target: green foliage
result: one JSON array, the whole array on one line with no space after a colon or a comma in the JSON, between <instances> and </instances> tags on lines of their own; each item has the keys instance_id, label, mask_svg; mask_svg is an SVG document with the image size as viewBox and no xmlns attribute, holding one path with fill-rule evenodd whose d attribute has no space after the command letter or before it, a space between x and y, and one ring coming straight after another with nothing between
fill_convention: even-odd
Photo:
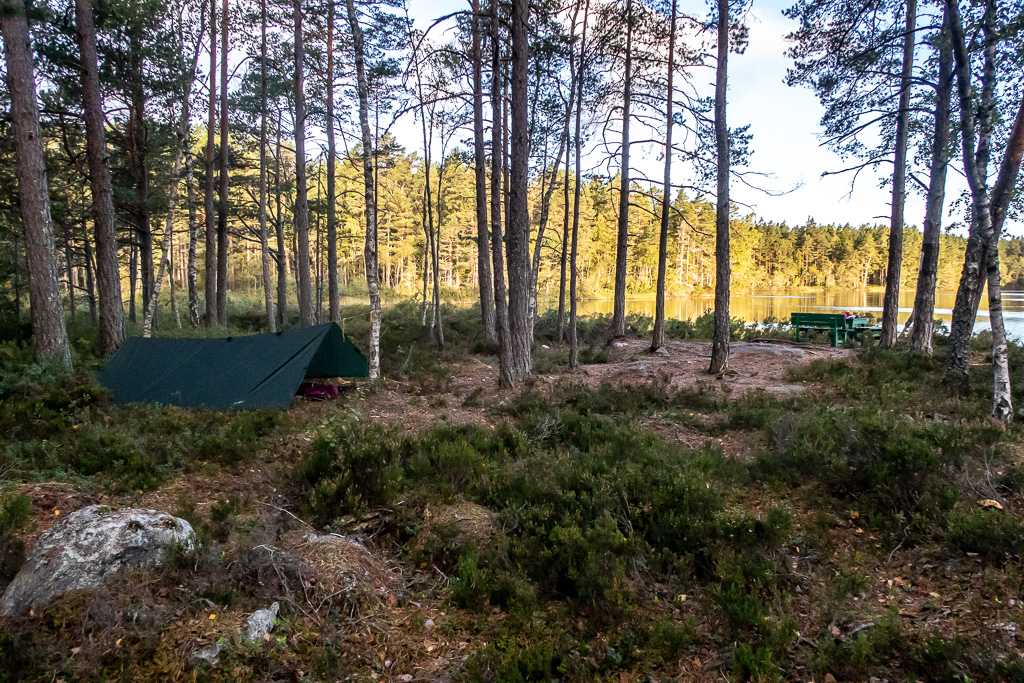
<instances>
[{"instance_id":1,"label":"green foliage","mask_svg":"<svg viewBox=\"0 0 1024 683\"><path fill-rule=\"evenodd\" d=\"M994 559L1004 558L1008 555L1019 555L1024 552L1024 523L1017 517L998 511L986 509L973 509L965 511L958 509L949 515L946 533L947 540L954 547L965 552L978 553Z\"/></svg>"},{"instance_id":2,"label":"green foliage","mask_svg":"<svg viewBox=\"0 0 1024 683\"><path fill-rule=\"evenodd\" d=\"M22 530L31 515L31 504L27 496L23 494L3 493L0 496L0 537L4 537Z\"/></svg>"},{"instance_id":3,"label":"green foliage","mask_svg":"<svg viewBox=\"0 0 1024 683\"><path fill-rule=\"evenodd\" d=\"M376 425L366 425L353 421L339 422L332 419L322 427L309 455L301 464L297 472L299 479L313 490L307 504L308 508L320 522L327 522L347 512L362 512L366 507L390 503L401 475L400 450L401 443L395 432Z\"/></svg>"},{"instance_id":4,"label":"green foliage","mask_svg":"<svg viewBox=\"0 0 1024 683\"><path fill-rule=\"evenodd\" d=\"M12 579L21 566L25 553L25 542L19 535L24 529L31 515L31 503L26 495L0 491L0 585L5 584Z\"/></svg>"},{"instance_id":5,"label":"green foliage","mask_svg":"<svg viewBox=\"0 0 1024 683\"><path fill-rule=\"evenodd\" d=\"M666 663L670 663L678 661L693 642L696 636L696 628L692 619L688 619L680 623L672 619L666 617L656 620L647 635L646 644L647 649L655 660Z\"/></svg>"},{"instance_id":6,"label":"green foliage","mask_svg":"<svg viewBox=\"0 0 1024 683\"><path fill-rule=\"evenodd\" d=\"M792 483L806 482L810 479L823 483L826 491L835 496L856 498L862 509L883 518L899 513L917 515L944 510L949 504L941 477L944 460L954 459L961 453L958 435L940 423L926 427L893 415L857 409L844 410L826 406L815 406L805 411L785 416L768 428L770 446L758 459L755 470L763 478L781 478Z\"/></svg>"}]
</instances>

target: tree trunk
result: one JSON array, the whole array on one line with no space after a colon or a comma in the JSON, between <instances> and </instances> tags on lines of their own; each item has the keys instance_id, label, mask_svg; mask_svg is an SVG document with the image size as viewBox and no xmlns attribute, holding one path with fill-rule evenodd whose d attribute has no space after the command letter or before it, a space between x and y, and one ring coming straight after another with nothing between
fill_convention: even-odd
<instances>
[{"instance_id":1,"label":"tree trunk","mask_svg":"<svg viewBox=\"0 0 1024 683\"><path fill-rule=\"evenodd\" d=\"M512 53L511 58L511 140L507 250L509 290L509 325L512 354L512 380L518 382L532 374L531 321L529 304L531 279L530 246L530 221L528 189L529 143L528 77L529 39L528 32L529 0L513 0L511 23Z\"/></svg>"},{"instance_id":2,"label":"tree trunk","mask_svg":"<svg viewBox=\"0 0 1024 683\"><path fill-rule=\"evenodd\" d=\"M612 335L622 337L625 333L625 298L629 219L629 201L630 189L629 172L631 91L632 85L632 0L626 0L626 39L623 94L622 143L620 167L620 188L614 290L614 306L612 324Z\"/></svg>"},{"instance_id":3,"label":"tree trunk","mask_svg":"<svg viewBox=\"0 0 1024 683\"><path fill-rule=\"evenodd\" d=\"M666 122L665 155L662 203L660 221L660 228L655 320L653 329L651 351L656 351L664 345L665 309L665 285L667 265L667 245L672 188L671 181L671 170L674 90L673 85L675 63L674 54L676 33L675 29L677 6L677 0L672 0L666 94Z\"/></svg>"},{"instance_id":4,"label":"tree trunk","mask_svg":"<svg viewBox=\"0 0 1024 683\"><path fill-rule=\"evenodd\" d=\"M179 310L177 306L175 288L175 267L174 254L175 246L173 228L167 236L168 266L168 276L169 296L171 313L174 317L177 329L181 329L181 322Z\"/></svg>"},{"instance_id":5,"label":"tree trunk","mask_svg":"<svg viewBox=\"0 0 1024 683\"><path fill-rule=\"evenodd\" d=\"M75 297L75 284L72 248L72 235L73 231L69 227L65 232L64 248L65 256L65 273L67 284L69 299L69 309L71 321L74 324L77 318L76 302Z\"/></svg>"},{"instance_id":6,"label":"tree trunk","mask_svg":"<svg viewBox=\"0 0 1024 683\"><path fill-rule=\"evenodd\" d=\"M269 332L277 332L273 296L273 284L271 280L267 211L268 194L267 183L268 109L267 40L267 0L260 0L261 26L260 104L260 131L259 206L258 211L262 281L263 285L265 310Z\"/></svg>"},{"instance_id":7,"label":"tree trunk","mask_svg":"<svg viewBox=\"0 0 1024 683\"><path fill-rule=\"evenodd\" d=\"M422 220L425 240L422 325L426 325L428 274L432 274L433 289L431 299L431 337L440 349L443 345L443 332L440 319L439 272L439 231L435 228L433 198L431 183L432 153L431 155L434 124L434 104L430 108L430 121L427 120L428 112L424 97L420 67L419 56L414 44L413 62L416 75L417 94L420 104L420 116L424 155L423 160L424 182L421 222ZM439 176L438 195L438 202L440 202L442 180Z\"/></svg>"},{"instance_id":8,"label":"tree trunk","mask_svg":"<svg viewBox=\"0 0 1024 683\"><path fill-rule=\"evenodd\" d=\"M227 306L228 274L227 269L228 245L227 224L229 205L228 183L229 149L228 84L228 59L229 43L228 0L222 0L221 33L221 42L220 125L219 203L217 209L217 312L219 325L227 326Z\"/></svg>"},{"instance_id":9,"label":"tree trunk","mask_svg":"<svg viewBox=\"0 0 1024 683\"><path fill-rule=\"evenodd\" d=\"M151 331L164 274L168 267L173 247L173 234L174 218L182 169L183 156L189 143L190 97L197 68L202 38L200 33L195 50L190 73L182 97L181 113L177 127L175 153L171 171L167 213L164 235L163 252L159 267L159 272L155 279L144 316L142 337L151 337ZM173 293L173 274L170 278ZM180 319L177 324L180 328Z\"/></svg>"},{"instance_id":10,"label":"tree trunk","mask_svg":"<svg viewBox=\"0 0 1024 683\"><path fill-rule=\"evenodd\" d=\"M441 212L441 204L445 147L442 143L442 160L438 170L437 219L435 224L433 206L430 197L429 174L427 178L427 207L431 233L433 237L432 241L433 285L432 314L431 330L434 341L439 348L443 348L444 343L443 324L440 300L440 227L443 223Z\"/></svg>"},{"instance_id":11,"label":"tree trunk","mask_svg":"<svg viewBox=\"0 0 1024 683\"><path fill-rule=\"evenodd\" d=\"M484 136L482 64L483 60L480 21L480 0L472 0L473 80L474 153L475 201L477 228L477 248L479 289L484 341L492 343L496 341L493 282L490 264L490 241L488 225L486 162Z\"/></svg>"},{"instance_id":12,"label":"tree trunk","mask_svg":"<svg viewBox=\"0 0 1024 683\"><path fill-rule=\"evenodd\" d=\"M190 148L186 155L186 185L189 216L189 236L187 262L187 280L189 315L189 322L191 327L196 328L200 323L200 318L197 285L197 262L198 228L194 183L194 166L193 155Z\"/></svg>"},{"instance_id":13,"label":"tree trunk","mask_svg":"<svg viewBox=\"0 0 1024 683\"><path fill-rule=\"evenodd\" d=\"M574 144L575 175L574 200L570 255L570 289L569 300L570 304L569 325L569 369L576 369L579 365L579 350L577 322L578 236L580 217L581 185L581 133L582 105L586 68L585 60L587 28L589 17L590 0L586 0L583 21L578 67Z\"/></svg>"},{"instance_id":14,"label":"tree trunk","mask_svg":"<svg viewBox=\"0 0 1024 683\"><path fill-rule=\"evenodd\" d=\"M129 249L129 288L130 292L129 303L129 319L132 323L136 321L136 293L138 277L138 245L137 240L132 239Z\"/></svg>"},{"instance_id":15,"label":"tree trunk","mask_svg":"<svg viewBox=\"0 0 1024 683\"><path fill-rule=\"evenodd\" d=\"M538 308L538 284L543 242L549 216L551 199L556 185L556 181L563 152L567 148L570 125L575 98L575 70L570 67L570 97L567 105L564 125L551 175L551 182L542 192L541 210L538 226L538 231L533 253L529 289L529 304L530 338L532 343Z\"/></svg>"},{"instance_id":16,"label":"tree trunk","mask_svg":"<svg viewBox=\"0 0 1024 683\"><path fill-rule=\"evenodd\" d=\"M565 168L563 188L563 220L559 266L559 294L557 316L556 342L561 343L565 341L565 332L564 328L567 266L569 235L569 189L570 167L570 145L567 144L565 150ZM574 53L570 51L570 71L575 75ZM567 111L567 116L572 117L572 111Z\"/></svg>"},{"instance_id":17,"label":"tree trunk","mask_svg":"<svg viewBox=\"0 0 1024 683\"><path fill-rule=\"evenodd\" d=\"M991 118L995 86L995 71L994 0L987 1L983 29L985 40L985 55L981 93L976 124L970 62L964 40L959 8L954 0L946 2L957 75L957 87L960 105L961 137L965 172L972 197L971 237L975 237L983 247L985 274L989 288L989 311L993 342L993 416L1004 422L1010 422L1012 414L1006 338L1002 315L998 249L999 232L995 230L992 220L991 201L986 183L988 162L990 156ZM964 279L974 276L966 262L956 303L961 304L961 295L973 294L972 288L980 291L984 283L971 282L965 287ZM961 377L954 376L963 386L967 381L966 368ZM968 334L964 364L968 364L970 334Z\"/></svg>"},{"instance_id":18,"label":"tree trunk","mask_svg":"<svg viewBox=\"0 0 1024 683\"><path fill-rule=\"evenodd\" d=\"M97 323L98 316L97 311L97 302L94 273L92 248L89 240L89 236L83 223L83 243L86 274L86 287L88 291L88 299L90 314L90 319L93 324Z\"/></svg>"},{"instance_id":19,"label":"tree trunk","mask_svg":"<svg viewBox=\"0 0 1024 683\"><path fill-rule=\"evenodd\" d=\"M711 361L709 369L709 374L721 374L728 368L730 333L730 287L731 269L730 246L730 209L729 192L730 170L730 139L726 120L727 94L727 70L729 46L729 25L730 21L728 0L718 0L718 55L715 102L715 127L717 158L716 248L715 302Z\"/></svg>"},{"instance_id":20,"label":"tree trunk","mask_svg":"<svg viewBox=\"0 0 1024 683\"><path fill-rule=\"evenodd\" d=\"M328 147L327 168L327 240L329 313L331 321L337 322L341 320L338 275L336 192L336 154L334 100L334 13L334 5L332 1L329 5L327 43L327 72L326 127Z\"/></svg>"},{"instance_id":21,"label":"tree trunk","mask_svg":"<svg viewBox=\"0 0 1024 683\"><path fill-rule=\"evenodd\" d=\"M295 49L294 55L295 69L294 85L295 115L296 193L294 220L297 242L296 275L301 328L313 325L312 298L310 272L309 228L306 166L305 153L305 115L303 26L302 21L302 0L293 0L294 35Z\"/></svg>"},{"instance_id":22,"label":"tree trunk","mask_svg":"<svg viewBox=\"0 0 1024 683\"><path fill-rule=\"evenodd\" d=\"M71 359L61 299L46 169L39 115L28 22L22 0L4 0L0 20L0 31L3 35L6 65L6 79L10 101L10 113L15 141L16 171L21 212L24 225L29 282L30 305L37 360L51 359L70 369Z\"/></svg>"},{"instance_id":23,"label":"tree trunk","mask_svg":"<svg viewBox=\"0 0 1024 683\"><path fill-rule=\"evenodd\" d=\"M151 212L149 204L149 180L147 159L148 151L148 134L145 117L146 95L143 72L141 39L133 33L130 37L130 54L132 81L130 85L130 95L128 119L128 165L135 191L135 199L133 209L136 221L136 233L138 245L138 258L141 276L143 305L147 302L153 285L154 272L153 255L153 238Z\"/></svg>"},{"instance_id":24,"label":"tree trunk","mask_svg":"<svg viewBox=\"0 0 1024 683\"><path fill-rule=\"evenodd\" d=\"M569 54L570 82L571 93L566 112L565 132L566 136L565 153L565 169L563 189L563 222L561 239L559 287L559 299L557 313L557 319L556 342L561 343L565 341L565 332L564 328L567 264L569 236L569 198L570 154L571 148L568 137L570 123L572 119L575 100L577 72L573 44L575 40L575 30L578 17L579 5L577 1L574 11L571 28Z\"/></svg>"},{"instance_id":25,"label":"tree trunk","mask_svg":"<svg viewBox=\"0 0 1024 683\"><path fill-rule=\"evenodd\" d=\"M950 130L950 108L952 85L952 55L948 41L948 19L939 40L939 68L934 116L934 124L929 185L927 195L921 258L911 324L912 329L910 347L910 353L920 355L930 355L932 351L935 297L947 168Z\"/></svg>"},{"instance_id":26,"label":"tree trunk","mask_svg":"<svg viewBox=\"0 0 1024 683\"><path fill-rule=\"evenodd\" d=\"M124 314L118 261L111 179L106 142L104 111L98 71L98 58L92 6L91 0L75 0L76 24L80 54L83 106L86 129L86 143L92 199L92 208L96 245L96 280L99 303L99 333L101 354L112 354L124 340Z\"/></svg>"},{"instance_id":27,"label":"tree trunk","mask_svg":"<svg viewBox=\"0 0 1024 683\"><path fill-rule=\"evenodd\" d=\"M359 116L363 147L362 154L364 185L366 232L364 254L365 268L370 300L370 367L369 374L370 378L380 377L380 326L381 306L378 277L377 240L377 211L375 191L374 154L374 143L369 123L369 98L367 77L365 72L363 35L356 12L353 0L346 0L349 21L352 33L359 103Z\"/></svg>"},{"instance_id":28,"label":"tree trunk","mask_svg":"<svg viewBox=\"0 0 1024 683\"><path fill-rule=\"evenodd\" d=\"M491 173L491 241L495 297L496 329L499 346L499 387L513 388L512 354L506 294L503 251L502 207L503 130L502 83L499 14L499 4L497 0L491 0L491 24L490 28L492 48L491 99L492 118Z\"/></svg>"},{"instance_id":29,"label":"tree trunk","mask_svg":"<svg viewBox=\"0 0 1024 683\"><path fill-rule=\"evenodd\" d=\"M916 0L908 0L905 4L906 16L899 104L897 118L889 245L880 344L881 348L892 348L897 341L899 298L901 283L907 155L909 131L909 114L916 32Z\"/></svg>"},{"instance_id":30,"label":"tree trunk","mask_svg":"<svg viewBox=\"0 0 1024 683\"><path fill-rule=\"evenodd\" d=\"M281 111L278 111L276 138L275 169L275 190L276 204L275 233L277 249L276 253L277 279L277 312L278 329L284 329L287 323L287 249L284 231L284 223L282 201L281 173L282 135Z\"/></svg>"},{"instance_id":31,"label":"tree trunk","mask_svg":"<svg viewBox=\"0 0 1024 683\"><path fill-rule=\"evenodd\" d=\"M965 251L964 264L953 310L947 347L945 378L954 390L961 393L967 389L969 377L970 343L984 284L987 259L988 241L977 231L978 223L972 219ZM950 36L954 54L957 87L962 118L964 109L968 108L970 123L961 120L961 133L969 125L972 141L974 134L974 118L970 79L970 62L966 50L958 5L947 0L946 10L950 25ZM965 166L970 158L973 164L974 151L969 156L966 147L963 152ZM962 139L962 146L968 144L968 139Z\"/></svg>"},{"instance_id":32,"label":"tree trunk","mask_svg":"<svg viewBox=\"0 0 1024 683\"><path fill-rule=\"evenodd\" d=\"M209 327L219 322L217 306L217 253L214 174L215 170L216 115L217 109L216 89L217 53L216 45L217 41L216 21L217 11L217 0L210 0L210 57L207 144L205 154L204 209L205 236L204 275L205 321Z\"/></svg>"}]
</instances>

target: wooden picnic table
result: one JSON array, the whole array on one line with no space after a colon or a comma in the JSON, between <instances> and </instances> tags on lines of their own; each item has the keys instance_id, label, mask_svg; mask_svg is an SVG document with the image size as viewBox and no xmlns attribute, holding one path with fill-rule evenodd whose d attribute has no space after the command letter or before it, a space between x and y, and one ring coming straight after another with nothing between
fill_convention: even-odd
<instances>
[{"instance_id":1,"label":"wooden picnic table","mask_svg":"<svg viewBox=\"0 0 1024 683\"><path fill-rule=\"evenodd\" d=\"M812 332L826 332L829 336L831 346L836 347L842 342L852 340L864 342L871 335L875 335L881 328L868 325L867 319L862 317L847 317L841 313L836 314L816 313L792 313L791 318L791 324L796 334L796 341L801 341L801 332L809 340Z\"/></svg>"}]
</instances>

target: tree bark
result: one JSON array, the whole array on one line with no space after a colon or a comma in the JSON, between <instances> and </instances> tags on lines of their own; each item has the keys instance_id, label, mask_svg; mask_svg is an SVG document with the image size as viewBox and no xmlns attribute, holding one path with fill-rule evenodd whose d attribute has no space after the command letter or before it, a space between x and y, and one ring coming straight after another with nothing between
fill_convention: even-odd
<instances>
[{"instance_id":1,"label":"tree bark","mask_svg":"<svg viewBox=\"0 0 1024 683\"><path fill-rule=\"evenodd\" d=\"M570 158L571 146L567 144L565 150L565 168L563 188L563 219L559 265L559 294L557 314L556 342L561 343L565 341L565 318L566 286L569 234L569 196ZM574 53L570 51L570 70L575 75ZM567 116L571 118L573 111L567 111Z\"/></svg>"},{"instance_id":2,"label":"tree bark","mask_svg":"<svg viewBox=\"0 0 1024 683\"><path fill-rule=\"evenodd\" d=\"M630 128L632 88L632 0L626 0L626 45L623 94L622 141L620 168L620 188L617 235L612 332L613 336L622 337L625 333L625 296L628 243L630 182L629 177Z\"/></svg>"},{"instance_id":3,"label":"tree bark","mask_svg":"<svg viewBox=\"0 0 1024 683\"><path fill-rule=\"evenodd\" d=\"M216 84L217 60L217 34L216 27L217 5L216 0L210 0L210 53L207 143L205 153L204 212L205 233L204 276L205 320L207 326L218 324L217 295L217 253L214 174L215 170L216 115L217 111Z\"/></svg>"},{"instance_id":4,"label":"tree bark","mask_svg":"<svg viewBox=\"0 0 1024 683\"><path fill-rule=\"evenodd\" d=\"M991 200L986 183L988 162L990 157L991 116L995 89L995 69L994 0L988 0L983 25L985 52L981 98L978 103L976 120L969 58L965 44L959 8L954 0L947 0L946 5L949 19L957 79L957 88L960 104L961 138L965 172L972 197L971 234L983 245L985 276L988 284L990 321L993 341L993 416L1004 422L1009 422L1012 417L1007 345L1002 315L998 246L999 234L992 223ZM975 276L966 262L956 303L961 304L961 295L973 294L972 288L980 291L984 283L971 282L966 288L963 279ZM968 361L970 334L965 347ZM960 383L966 384L967 375L965 370ZM974 267L981 268L981 262ZM973 324L973 316L968 322Z\"/></svg>"},{"instance_id":5,"label":"tree bark","mask_svg":"<svg viewBox=\"0 0 1024 683\"><path fill-rule=\"evenodd\" d=\"M219 325L227 326L227 303L228 275L227 267L228 247L227 225L229 205L229 178L228 174L229 158L228 76L229 26L228 18L229 0L222 0L221 33L221 42L220 125L219 203L217 209L217 312Z\"/></svg>"},{"instance_id":6,"label":"tree bark","mask_svg":"<svg viewBox=\"0 0 1024 683\"><path fill-rule=\"evenodd\" d=\"M509 327L511 339L512 359L511 369L514 383L520 381L532 374L531 320L529 306L531 276L530 251L530 223L528 189L529 143L528 75L529 41L527 26L529 17L529 0L513 0L511 23L512 53L511 58L511 138L507 256L509 276Z\"/></svg>"},{"instance_id":7,"label":"tree bark","mask_svg":"<svg viewBox=\"0 0 1024 683\"><path fill-rule=\"evenodd\" d=\"M76 24L81 64L83 107L86 129L86 143L92 199L92 209L96 246L96 280L98 300L100 350L105 356L113 353L124 340L124 313L117 248L111 177L106 142L105 122L98 70L98 57L92 5L91 0L75 0Z\"/></svg>"},{"instance_id":8,"label":"tree bark","mask_svg":"<svg viewBox=\"0 0 1024 683\"><path fill-rule=\"evenodd\" d=\"M674 56L676 32L675 28L676 22L677 0L672 0L670 26L669 51L667 73L666 102L666 122L665 155L662 205L661 209L655 319L652 337L651 352L657 351L664 345L665 339L664 331L665 325L665 285L667 265L667 246L672 189L671 176L674 90L673 85L675 64Z\"/></svg>"},{"instance_id":9,"label":"tree bark","mask_svg":"<svg viewBox=\"0 0 1024 683\"><path fill-rule=\"evenodd\" d=\"M482 64L483 60L480 21L480 0L472 0L473 78L474 156L475 196L476 204L478 276L484 341L492 343L496 341L493 282L490 264L490 241L488 223L486 162L484 136Z\"/></svg>"},{"instance_id":10,"label":"tree bark","mask_svg":"<svg viewBox=\"0 0 1024 683\"><path fill-rule=\"evenodd\" d=\"M514 387L511 345L506 294L503 249L502 207L503 144L502 82L499 15L499 4L497 0L491 0L491 32L492 54L491 93L492 127L491 161L491 240L495 297L496 327L499 346L499 386L510 389Z\"/></svg>"},{"instance_id":11,"label":"tree bark","mask_svg":"<svg viewBox=\"0 0 1024 683\"><path fill-rule=\"evenodd\" d=\"M287 248L284 230L284 223L282 203L281 172L282 138L282 131L281 112L278 111L276 142L275 167L276 209L275 231L277 250L277 312L279 329L284 329L287 324Z\"/></svg>"},{"instance_id":12,"label":"tree bark","mask_svg":"<svg viewBox=\"0 0 1024 683\"><path fill-rule=\"evenodd\" d=\"M579 365L579 348L577 322L578 239L580 216L581 188L582 105L586 68L586 42L590 0L586 0L584 12L578 67L574 146L574 160L575 166L573 212L570 255L570 287L569 300L570 304L569 321L569 368L576 369Z\"/></svg>"},{"instance_id":13,"label":"tree bark","mask_svg":"<svg viewBox=\"0 0 1024 683\"><path fill-rule=\"evenodd\" d=\"M715 127L717 158L716 248L715 254L716 270L712 350L709 374L721 374L728 368L730 335L730 280L731 276L729 183L730 179L730 143L726 117L727 99L727 75L730 21L728 0L718 0L718 38L715 104Z\"/></svg>"},{"instance_id":14,"label":"tree bark","mask_svg":"<svg viewBox=\"0 0 1024 683\"><path fill-rule=\"evenodd\" d=\"M65 273L68 292L70 318L73 325L76 321L77 313L75 295L75 288L73 258L72 252L73 248L72 242L73 236L73 231L69 226L65 231L64 249L65 257Z\"/></svg>"},{"instance_id":15,"label":"tree bark","mask_svg":"<svg viewBox=\"0 0 1024 683\"><path fill-rule=\"evenodd\" d=\"M296 182L296 196L294 214L294 222L297 242L296 267L296 274L300 320L300 327L307 327L313 325L309 238L309 223L305 147L305 117L304 64L302 0L293 0L294 38L294 62L295 72L294 83Z\"/></svg>"},{"instance_id":16,"label":"tree bark","mask_svg":"<svg viewBox=\"0 0 1024 683\"><path fill-rule=\"evenodd\" d=\"M897 116L889 245L880 344L881 348L892 348L897 341L899 301L903 247L904 213L906 190L907 151L909 132L909 114L916 32L916 0L907 0L905 4L906 17L900 90L899 109Z\"/></svg>"},{"instance_id":17,"label":"tree bark","mask_svg":"<svg viewBox=\"0 0 1024 683\"><path fill-rule=\"evenodd\" d=\"M950 130L950 106L953 83L952 64L953 59L948 40L948 20L945 20L943 31L939 38L939 70L937 83L929 186L927 194L921 259L911 323L910 353L920 355L930 355L932 351L935 299L942 220L944 204Z\"/></svg>"},{"instance_id":18,"label":"tree bark","mask_svg":"<svg viewBox=\"0 0 1024 683\"><path fill-rule=\"evenodd\" d=\"M380 328L381 304L378 277L377 210L375 190L374 156L374 143L369 122L369 97L367 77L365 71L363 33L361 29L353 0L346 0L349 21L352 33L359 103L359 116L363 150L362 155L364 186L366 228L364 254L365 267L370 303L370 320L369 377L374 378L380 377Z\"/></svg>"},{"instance_id":19,"label":"tree bark","mask_svg":"<svg viewBox=\"0 0 1024 683\"><path fill-rule=\"evenodd\" d=\"M563 219L559 267L559 296L557 314L556 342L561 343L565 341L565 331L564 327L568 247L569 239L569 195L570 157L571 147L568 136L575 106L576 80L578 78L574 50L572 45L575 41L575 30L578 17L579 1L576 1L572 22L569 52L570 86L571 91L566 112L565 134L566 138L565 151L565 170L563 188Z\"/></svg>"},{"instance_id":20,"label":"tree bark","mask_svg":"<svg viewBox=\"0 0 1024 683\"><path fill-rule=\"evenodd\" d=\"M16 172L18 184L19 201L25 234L25 243L28 266L30 307L37 360L50 359L70 369L72 364L61 299L48 185L38 107L28 22L22 0L4 0L0 21L0 31L3 35L6 65L6 79L10 101L10 113L15 141Z\"/></svg>"},{"instance_id":21,"label":"tree bark","mask_svg":"<svg viewBox=\"0 0 1024 683\"><path fill-rule=\"evenodd\" d=\"M267 185L268 107L267 42L267 0L260 0L261 30L260 99L259 202L258 212L262 284L263 284L265 311L269 333L277 332L273 296L273 284L271 278L267 214L268 190Z\"/></svg>"},{"instance_id":22,"label":"tree bark","mask_svg":"<svg viewBox=\"0 0 1024 683\"><path fill-rule=\"evenodd\" d=\"M87 230L83 223L83 243L86 274L86 285L88 292L88 298L90 313L90 319L92 323L96 324L98 319L97 308L97 298L96 293L92 250Z\"/></svg>"},{"instance_id":23,"label":"tree bark","mask_svg":"<svg viewBox=\"0 0 1024 683\"><path fill-rule=\"evenodd\" d=\"M197 285L197 263L198 227L194 183L194 166L193 155L190 148L186 155L186 185L189 216L189 236L187 262L187 280L189 315L189 323L192 328L196 328L200 323L200 318Z\"/></svg>"},{"instance_id":24,"label":"tree bark","mask_svg":"<svg viewBox=\"0 0 1024 683\"><path fill-rule=\"evenodd\" d=\"M146 100L141 39L136 31L129 36L131 81L129 85L130 95L128 110L128 147L127 152L129 173L135 189L135 197L131 209L134 214L138 251L138 263L140 271L143 308L148 300L153 284L154 275L152 218L150 206L148 162L148 133L145 116Z\"/></svg>"},{"instance_id":25,"label":"tree bark","mask_svg":"<svg viewBox=\"0 0 1024 683\"><path fill-rule=\"evenodd\" d=\"M969 377L970 343L984 284L988 242L978 231L978 223L972 220L968 235L963 268L952 314L945 367L945 378L954 390L961 393L967 389ZM950 0L946 1L946 10L950 26L950 36L954 54L957 89L962 117L966 98L970 122L961 121L961 133L968 124L973 139L974 132L973 98L970 89L970 64L965 45L959 7ZM963 154L966 165L968 154L965 148ZM962 146L968 144L968 140L962 139ZM973 164L974 151L970 155Z\"/></svg>"},{"instance_id":26,"label":"tree bark","mask_svg":"<svg viewBox=\"0 0 1024 683\"><path fill-rule=\"evenodd\" d=\"M329 314L331 322L339 322L341 318L338 277L338 269L336 195L336 153L334 99L334 23L335 17L333 0L329 4L329 10L327 40L327 74L326 125L328 147L327 168L327 241Z\"/></svg>"}]
</instances>

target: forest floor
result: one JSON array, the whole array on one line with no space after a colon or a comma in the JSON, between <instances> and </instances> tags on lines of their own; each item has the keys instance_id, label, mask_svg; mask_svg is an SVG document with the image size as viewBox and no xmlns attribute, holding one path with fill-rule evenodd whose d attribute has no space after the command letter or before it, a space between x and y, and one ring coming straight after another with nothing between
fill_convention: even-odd
<instances>
[{"instance_id":1,"label":"forest floor","mask_svg":"<svg viewBox=\"0 0 1024 683\"><path fill-rule=\"evenodd\" d=\"M28 448L29 434L19 434L21 458L1 468L0 503L26 497L31 513L19 524L0 525L5 584L13 575L11 556L27 552L39 534L74 510L91 503L160 509L183 517L195 526L203 547L192 556L169 557L163 568L120 576L98 589L75 592L39 613L0 620L0 680L518 681L701 681L718 680L911 681L1024 680L1024 578L1024 433L994 425L985 415L985 356L980 352L971 393L954 398L939 384L940 360L783 342L734 342L727 374L707 376L708 341L669 341L666 354L650 354L643 339L613 341L575 373L564 367L564 348L538 344L536 377L511 394L496 388L496 357L456 349L436 364L373 383L345 383L340 398L318 404L299 400L287 414L221 425L216 416L168 408L126 414L103 404L75 414L47 441L85 439L88 429L158 452L148 435L179 434L182 452L163 455L154 474L113 459L90 469L71 457L57 467ZM280 618L267 643L245 643L237 634L247 615L280 601ZM221 663L212 667L190 665L191 652L219 641Z\"/></svg>"}]
</instances>

